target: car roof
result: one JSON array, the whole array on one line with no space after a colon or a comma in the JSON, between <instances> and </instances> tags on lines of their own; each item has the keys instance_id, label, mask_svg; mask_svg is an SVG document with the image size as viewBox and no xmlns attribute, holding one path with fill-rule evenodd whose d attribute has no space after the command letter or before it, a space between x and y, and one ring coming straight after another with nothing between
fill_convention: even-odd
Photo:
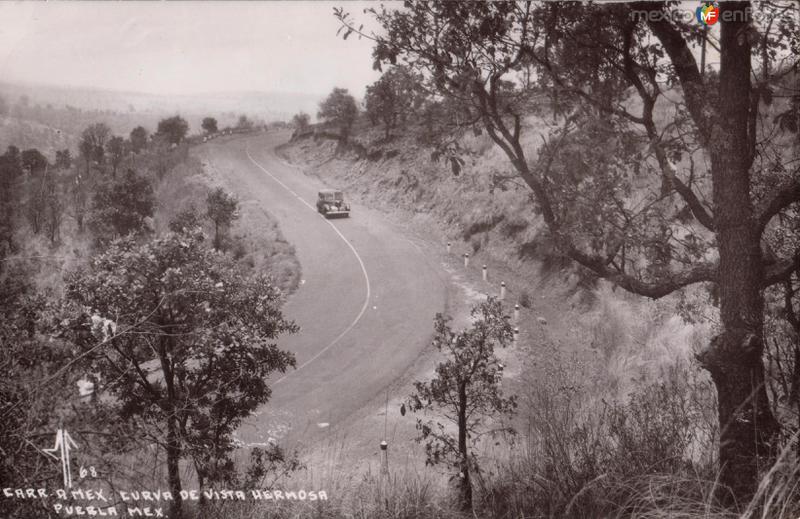
<instances>
[{"instance_id":1,"label":"car roof","mask_svg":"<svg viewBox=\"0 0 800 519\"><path fill-rule=\"evenodd\" d=\"M330 194L341 193L341 190L329 189L321 189L320 191L319 189L319 194Z\"/></svg>"}]
</instances>

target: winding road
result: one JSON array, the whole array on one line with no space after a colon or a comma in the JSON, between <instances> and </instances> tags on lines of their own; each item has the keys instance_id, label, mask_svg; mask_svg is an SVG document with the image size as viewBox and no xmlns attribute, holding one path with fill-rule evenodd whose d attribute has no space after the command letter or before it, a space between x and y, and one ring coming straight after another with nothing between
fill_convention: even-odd
<instances>
[{"instance_id":1,"label":"winding road","mask_svg":"<svg viewBox=\"0 0 800 519\"><path fill-rule=\"evenodd\" d=\"M287 133L270 133L210 142L197 147L192 152L244 203L256 204L275 217L285 238L294 246L302 268L302 283L284 306L284 314L300 326L300 333L280 338L279 346L296 354L297 368L271 380L273 394L270 402L251 417L237 435L248 445L260 445L272 438L287 443L311 441L324 430L347 425L348 417L382 394L385 388L408 368L430 341L433 316L444 309L446 302L446 287L437 263L382 214L352 203L351 218L328 220L318 214L314 205L317 191L325 186L321 181L286 163L276 155L275 148L289 139Z\"/></svg>"}]
</instances>

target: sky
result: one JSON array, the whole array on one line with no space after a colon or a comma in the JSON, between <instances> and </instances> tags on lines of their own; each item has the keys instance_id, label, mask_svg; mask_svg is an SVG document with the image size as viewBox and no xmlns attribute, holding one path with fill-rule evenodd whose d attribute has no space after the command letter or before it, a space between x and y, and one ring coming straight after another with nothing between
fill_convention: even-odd
<instances>
[{"instance_id":1,"label":"sky","mask_svg":"<svg viewBox=\"0 0 800 519\"><path fill-rule=\"evenodd\" d=\"M335 86L344 87L362 97L365 86L379 78L379 73L372 70L371 41L352 37L345 41L335 35L339 25L333 14L333 7L342 5L360 20L369 21L362 11L366 4L361 2L186 2L0 2L0 79L6 81L74 86L159 94L193 94L242 91L291 92L326 94Z\"/></svg>"}]
</instances>

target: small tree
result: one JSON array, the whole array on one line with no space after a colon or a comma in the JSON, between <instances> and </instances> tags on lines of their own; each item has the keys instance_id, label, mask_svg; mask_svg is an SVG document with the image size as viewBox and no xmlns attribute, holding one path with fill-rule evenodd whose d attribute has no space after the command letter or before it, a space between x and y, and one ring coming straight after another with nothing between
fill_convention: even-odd
<instances>
[{"instance_id":1,"label":"small tree","mask_svg":"<svg viewBox=\"0 0 800 519\"><path fill-rule=\"evenodd\" d=\"M243 130L249 130L253 128L253 122L248 119L247 115L241 114L238 119L236 128Z\"/></svg>"},{"instance_id":2,"label":"small tree","mask_svg":"<svg viewBox=\"0 0 800 519\"><path fill-rule=\"evenodd\" d=\"M16 216L19 210L19 191L17 187L17 182L22 173L19 150L11 145L4 154L0 156L0 259L4 258L7 253L14 249L14 233L16 229Z\"/></svg>"},{"instance_id":3,"label":"small tree","mask_svg":"<svg viewBox=\"0 0 800 519\"><path fill-rule=\"evenodd\" d=\"M162 446L166 455L169 488L173 497L169 517L181 519L181 485L180 461L195 451L213 452L216 458L227 457L234 449L233 432L250 413L269 399L271 391L265 380L274 371L284 372L296 363L292 354L279 349L274 341L280 334L296 332L296 325L284 319L280 310L281 294L266 277L247 277L227 258L215 253L204 245L201 231L171 234L141 245L130 237L114 242L106 252L94 258L91 268L68 276L66 293L68 301L78 306L77 313L90 311L116 322L88 338L75 338L81 365L90 373L97 391L110 397L95 404L116 414L122 421L135 425L138 432ZM206 467L201 465L198 474L202 479Z\"/></svg>"},{"instance_id":4,"label":"small tree","mask_svg":"<svg viewBox=\"0 0 800 519\"><path fill-rule=\"evenodd\" d=\"M47 166L48 162L46 158L40 151L34 148L25 150L21 153L21 163L23 170L26 170L31 176L36 175L44 171Z\"/></svg>"},{"instance_id":5,"label":"small tree","mask_svg":"<svg viewBox=\"0 0 800 519\"><path fill-rule=\"evenodd\" d=\"M444 423L417 419L418 440L426 443L426 463L432 465L444 462L459 470L462 505L465 510L472 510L471 468L477 470L476 458L470 447L486 434L513 433L513 429L500 423L488 428L487 421L491 418L511 417L516 409L516 397L503 397L500 383L502 378L503 366L495 355L495 347L507 347L513 340L512 328L498 300L492 297L472 308L473 325L467 330L455 333L449 325L450 318L437 314L435 320L434 346L445 355L445 360L436 365L436 377L428 382L415 382L415 392L407 401L412 412L441 410L445 420L456 426L458 435L455 439Z\"/></svg>"},{"instance_id":6,"label":"small tree","mask_svg":"<svg viewBox=\"0 0 800 519\"><path fill-rule=\"evenodd\" d=\"M310 123L310 118L309 114L301 111L293 116L292 120L292 124L297 132L303 132L309 127Z\"/></svg>"},{"instance_id":7,"label":"small tree","mask_svg":"<svg viewBox=\"0 0 800 519\"><path fill-rule=\"evenodd\" d=\"M108 155L109 155L112 167L112 176L116 176L117 169L124 157L125 153L125 142L123 138L119 136L113 136L108 142L107 147Z\"/></svg>"},{"instance_id":8,"label":"small tree","mask_svg":"<svg viewBox=\"0 0 800 519\"><path fill-rule=\"evenodd\" d=\"M147 130L143 126L138 126L132 130L129 137L130 139L131 148L134 153L138 153L144 149L147 146L148 134Z\"/></svg>"},{"instance_id":9,"label":"small tree","mask_svg":"<svg viewBox=\"0 0 800 519\"><path fill-rule=\"evenodd\" d=\"M345 143L349 137L350 132L358 114L358 108L355 99L348 93L347 89L341 88L334 88L330 95L323 101L319 104L318 118L328 123L335 125L339 130L340 139Z\"/></svg>"},{"instance_id":10,"label":"small tree","mask_svg":"<svg viewBox=\"0 0 800 519\"><path fill-rule=\"evenodd\" d=\"M99 184L92 199L92 211L89 224L95 236L96 241L101 244L109 242L114 238L134 234L141 234L147 232L146 218L152 217L155 206L155 202L152 184L148 178L139 175L129 168L121 178Z\"/></svg>"},{"instance_id":11,"label":"small tree","mask_svg":"<svg viewBox=\"0 0 800 519\"><path fill-rule=\"evenodd\" d=\"M88 164L93 161L102 164L105 152L105 147L111 133L110 127L102 123L96 123L89 126L82 132L81 139L79 146L81 153L87 161L87 172L88 170Z\"/></svg>"},{"instance_id":12,"label":"small tree","mask_svg":"<svg viewBox=\"0 0 800 519\"><path fill-rule=\"evenodd\" d=\"M202 120L201 128L208 134L215 134L218 130L218 124L216 119L212 117L207 117Z\"/></svg>"},{"instance_id":13,"label":"small tree","mask_svg":"<svg viewBox=\"0 0 800 519\"><path fill-rule=\"evenodd\" d=\"M184 119L177 115L172 117L161 120L158 124L157 130L157 134L162 135L171 144L179 144L187 135L189 128L188 123Z\"/></svg>"},{"instance_id":14,"label":"small tree","mask_svg":"<svg viewBox=\"0 0 800 519\"><path fill-rule=\"evenodd\" d=\"M72 158L71 153L69 149L65 149L56 151L55 162L55 167L59 169L65 170L70 168L72 164Z\"/></svg>"},{"instance_id":15,"label":"small tree","mask_svg":"<svg viewBox=\"0 0 800 519\"><path fill-rule=\"evenodd\" d=\"M207 199L207 209L206 214L210 220L214 223L214 240L213 245L216 250L222 250L224 239L230 226L234 220L238 219L238 200L234 195L226 193L223 188L217 188L208 194Z\"/></svg>"},{"instance_id":16,"label":"small tree","mask_svg":"<svg viewBox=\"0 0 800 519\"><path fill-rule=\"evenodd\" d=\"M372 124L382 123L384 127L385 138L388 139L392 130L404 123L413 110L421 102L422 98L419 94L419 89L422 81L414 75L408 67L402 66L394 66L385 72L380 79L367 87L365 99L366 112Z\"/></svg>"}]
</instances>

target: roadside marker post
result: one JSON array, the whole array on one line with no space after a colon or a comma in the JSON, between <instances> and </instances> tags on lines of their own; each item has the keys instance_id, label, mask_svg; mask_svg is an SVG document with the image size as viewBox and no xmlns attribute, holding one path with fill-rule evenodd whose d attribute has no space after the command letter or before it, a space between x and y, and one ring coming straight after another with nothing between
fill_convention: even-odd
<instances>
[{"instance_id":1,"label":"roadside marker post","mask_svg":"<svg viewBox=\"0 0 800 519\"><path fill-rule=\"evenodd\" d=\"M447 246L446 244L447 250L448 255L451 251L451 242L447 242Z\"/></svg>"},{"instance_id":2,"label":"roadside marker post","mask_svg":"<svg viewBox=\"0 0 800 519\"><path fill-rule=\"evenodd\" d=\"M515 304L514 311L514 321L516 324L519 320L520 311L520 307L519 304Z\"/></svg>"},{"instance_id":3,"label":"roadside marker post","mask_svg":"<svg viewBox=\"0 0 800 519\"><path fill-rule=\"evenodd\" d=\"M464 256L464 267L467 268L468 268L469 264L469 253L465 253Z\"/></svg>"},{"instance_id":4,"label":"roadside marker post","mask_svg":"<svg viewBox=\"0 0 800 519\"><path fill-rule=\"evenodd\" d=\"M383 439L380 444L381 454L381 473L384 475L388 475L389 471L388 464L388 443Z\"/></svg>"},{"instance_id":5,"label":"roadside marker post","mask_svg":"<svg viewBox=\"0 0 800 519\"><path fill-rule=\"evenodd\" d=\"M505 282L501 282L500 296L499 298L500 300L504 300L506 295L506 284Z\"/></svg>"},{"instance_id":6,"label":"roadside marker post","mask_svg":"<svg viewBox=\"0 0 800 519\"><path fill-rule=\"evenodd\" d=\"M484 264L482 268L482 278L485 283L487 280L487 265Z\"/></svg>"},{"instance_id":7,"label":"roadside marker post","mask_svg":"<svg viewBox=\"0 0 800 519\"><path fill-rule=\"evenodd\" d=\"M513 344L516 345L518 341L519 335L520 332L519 327L515 327L513 331Z\"/></svg>"}]
</instances>

